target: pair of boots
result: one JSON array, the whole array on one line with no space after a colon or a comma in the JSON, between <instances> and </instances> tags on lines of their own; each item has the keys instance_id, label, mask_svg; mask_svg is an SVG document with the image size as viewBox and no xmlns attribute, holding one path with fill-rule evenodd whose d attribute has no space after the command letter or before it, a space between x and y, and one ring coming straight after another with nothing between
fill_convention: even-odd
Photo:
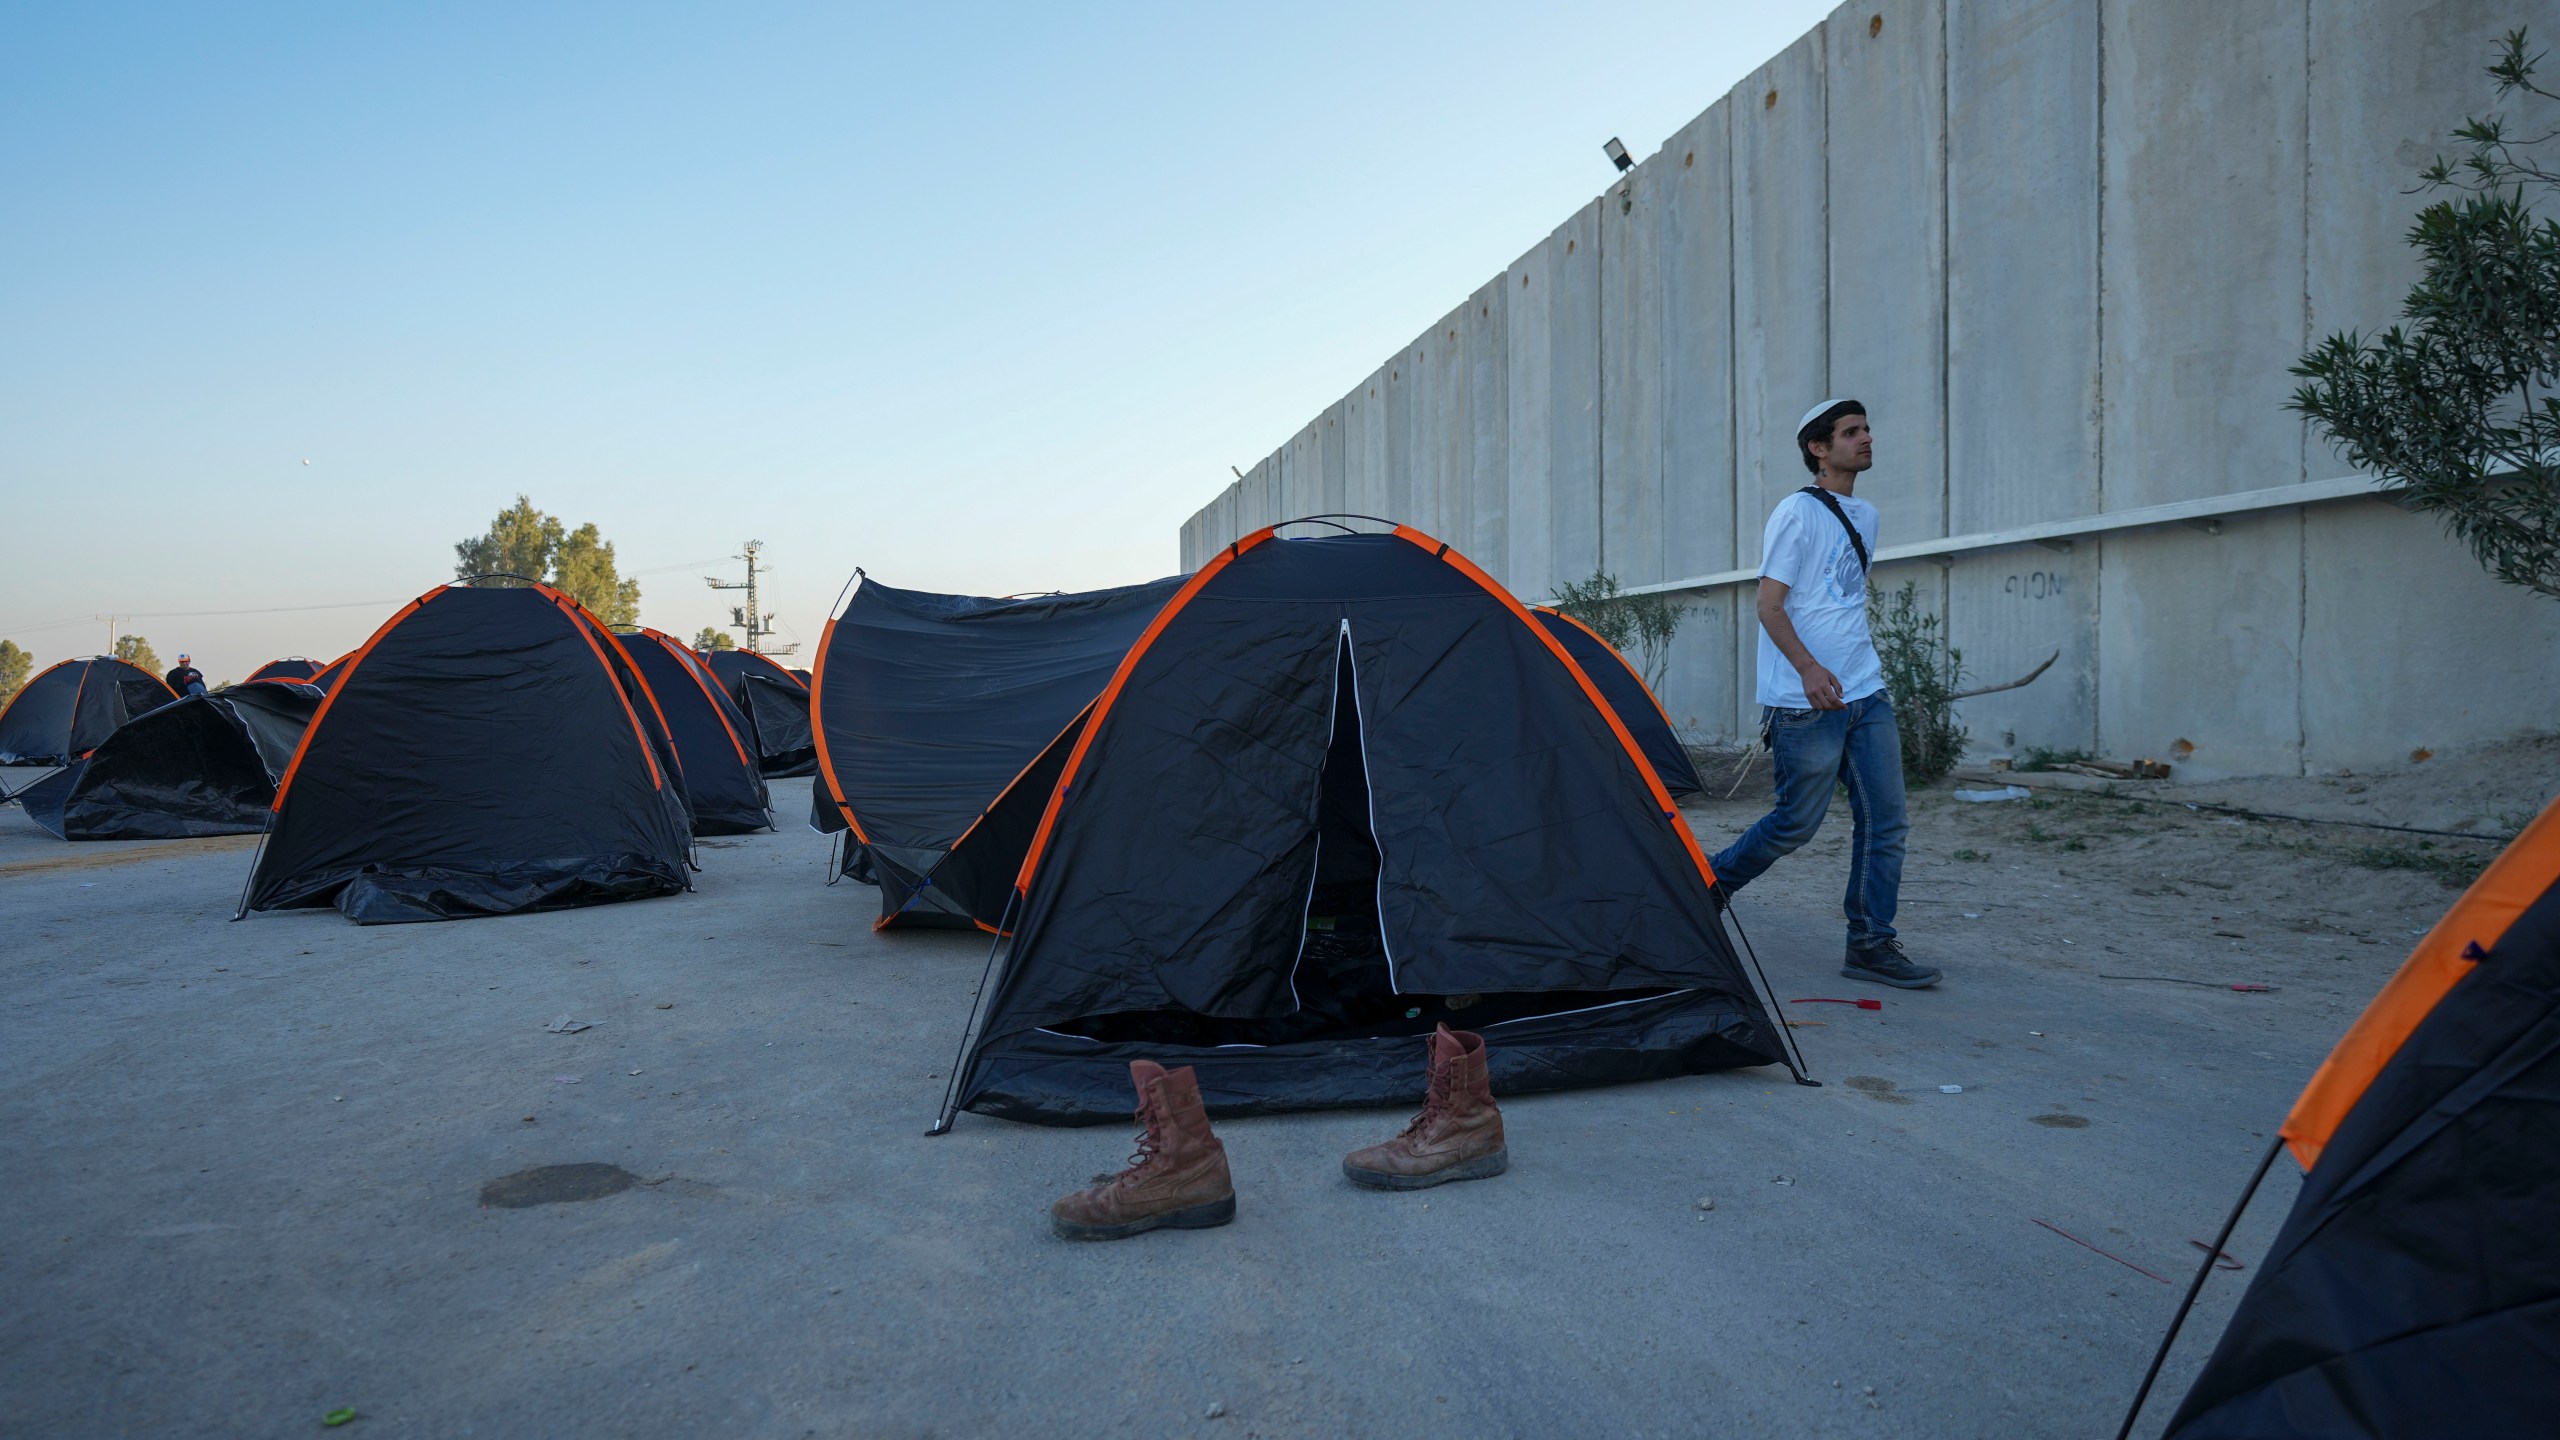
<instances>
[{"instance_id":1,"label":"pair of boots","mask_svg":"<svg viewBox=\"0 0 2560 1440\"><path fill-rule=\"evenodd\" d=\"M1053 1229L1064 1239L1121 1239L1156 1228L1210 1228L1232 1221L1236 1204L1223 1146L1211 1131L1192 1068L1170 1070L1143 1059L1130 1064L1143 1132L1128 1168L1058 1200L1052 1207ZM1501 1174L1508 1167L1502 1120L1491 1094L1483 1038L1439 1026L1429 1042L1429 1080L1425 1108L1394 1139L1350 1153L1342 1164L1347 1179L1368 1188L1405 1190Z\"/></svg>"}]
</instances>

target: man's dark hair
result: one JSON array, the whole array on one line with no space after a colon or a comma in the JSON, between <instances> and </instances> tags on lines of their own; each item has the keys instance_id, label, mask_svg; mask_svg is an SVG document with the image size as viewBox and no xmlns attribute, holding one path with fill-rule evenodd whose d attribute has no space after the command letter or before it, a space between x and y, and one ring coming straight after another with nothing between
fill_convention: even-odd
<instances>
[{"instance_id":1,"label":"man's dark hair","mask_svg":"<svg viewBox=\"0 0 2560 1440\"><path fill-rule=\"evenodd\" d=\"M1815 442L1829 444L1833 439L1836 422L1849 415L1866 416L1862 401L1847 399L1828 407L1797 433L1797 441L1801 457L1809 473L1820 474L1820 464L1809 448Z\"/></svg>"}]
</instances>

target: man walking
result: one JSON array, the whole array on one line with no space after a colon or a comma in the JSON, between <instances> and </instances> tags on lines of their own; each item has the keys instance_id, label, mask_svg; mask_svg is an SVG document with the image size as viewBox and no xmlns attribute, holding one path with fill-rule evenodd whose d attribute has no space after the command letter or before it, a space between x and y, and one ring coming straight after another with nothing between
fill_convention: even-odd
<instances>
[{"instance_id":1,"label":"man walking","mask_svg":"<svg viewBox=\"0 0 2560 1440\"><path fill-rule=\"evenodd\" d=\"M1835 782L1845 787L1852 809L1853 837L1844 911L1849 925L1842 976L1913 990L1936 984L1942 972L1909 960L1893 928L1907 829L1898 729L1867 623L1867 572L1877 543L1878 511L1853 495L1856 477L1872 465L1872 438L1862 403L1836 398L1807 411L1796 435L1801 458L1817 482L1782 499L1767 522L1757 600L1760 627L1757 680L1764 739L1772 750L1776 787L1775 807L1710 862L1724 888L1736 891L1813 837L1828 810Z\"/></svg>"},{"instance_id":2,"label":"man walking","mask_svg":"<svg viewBox=\"0 0 2560 1440\"><path fill-rule=\"evenodd\" d=\"M182 653L177 656L177 665L168 672L164 678L165 682L180 698L205 693L205 684L201 672L193 666L189 654Z\"/></svg>"}]
</instances>

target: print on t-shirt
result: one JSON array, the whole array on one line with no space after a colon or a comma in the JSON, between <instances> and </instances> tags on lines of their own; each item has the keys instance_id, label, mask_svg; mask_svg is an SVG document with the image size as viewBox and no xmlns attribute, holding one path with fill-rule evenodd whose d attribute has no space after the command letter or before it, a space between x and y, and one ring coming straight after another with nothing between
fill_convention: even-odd
<instances>
[{"instance_id":1,"label":"print on t-shirt","mask_svg":"<svg viewBox=\"0 0 2560 1440\"><path fill-rule=\"evenodd\" d=\"M1835 521L1832 528L1837 534L1829 560L1831 587L1835 596L1845 601L1863 604L1866 596L1866 573L1846 535Z\"/></svg>"}]
</instances>

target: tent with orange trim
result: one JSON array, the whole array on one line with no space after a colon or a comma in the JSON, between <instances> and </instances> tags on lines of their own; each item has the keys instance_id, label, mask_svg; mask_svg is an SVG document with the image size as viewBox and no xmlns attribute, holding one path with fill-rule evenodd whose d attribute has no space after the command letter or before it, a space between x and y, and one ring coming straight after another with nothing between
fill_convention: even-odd
<instances>
[{"instance_id":1,"label":"tent with orange trim","mask_svg":"<svg viewBox=\"0 0 2560 1440\"><path fill-rule=\"evenodd\" d=\"M1129 1060L1195 1065L1208 1105L1222 1115L1409 1102L1422 1092L1418 1039L1443 1020L1487 1036L1496 1091L1517 1093L1783 1062L1782 1039L1721 928L1704 853L1628 728L1562 642L1484 572L1419 531L1280 540L1267 528L1222 549L1171 597L1116 668L1060 769L1017 877L1017 915L955 1087L955 1103L980 1113L1055 1124L1124 1119Z\"/></svg>"},{"instance_id":2,"label":"tent with orange trim","mask_svg":"<svg viewBox=\"0 0 2560 1440\"><path fill-rule=\"evenodd\" d=\"M1086 711L1148 623L1183 582L1180 577L1096 592L998 599L898 589L864 576L820 646L811 713L819 761L812 823L823 832L851 831L840 873L877 885L880 910L875 929L901 925L998 927L1033 830Z\"/></svg>"},{"instance_id":3,"label":"tent with orange trim","mask_svg":"<svg viewBox=\"0 0 2560 1440\"><path fill-rule=\"evenodd\" d=\"M770 778L813 774L817 755L809 716L810 688L797 674L760 652L732 649L698 653L751 724L762 772Z\"/></svg>"},{"instance_id":4,"label":"tent with orange trim","mask_svg":"<svg viewBox=\"0 0 2560 1440\"><path fill-rule=\"evenodd\" d=\"M74 841L183 838L263 832L267 825L277 784L323 696L310 685L269 680L186 697L132 718L89 753L15 796L35 822L59 838Z\"/></svg>"},{"instance_id":5,"label":"tent with orange trim","mask_svg":"<svg viewBox=\"0 0 2560 1440\"><path fill-rule=\"evenodd\" d=\"M118 658L98 656L59 662L27 681L0 713L0 766L63 765L91 752L126 721L178 698L162 679Z\"/></svg>"},{"instance_id":6,"label":"tent with orange trim","mask_svg":"<svg viewBox=\"0 0 2560 1440\"><path fill-rule=\"evenodd\" d=\"M688 645L662 632L644 627L622 635L626 651L659 703L682 770L695 835L736 834L772 827L768 792L757 763L748 722Z\"/></svg>"},{"instance_id":7,"label":"tent with orange trim","mask_svg":"<svg viewBox=\"0 0 2560 1440\"><path fill-rule=\"evenodd\" d=\"M615 636L572 598L548 585L489 589L447 584L403 608L347 660L277 786L273 823L253 869L240 912L332 905L362 924L512 913L670 894L686 889L690 847L682 775L655 700Z\"/></svg>"},{"instance_id":8,"label":"tent with orange trim","mask_svg":"<svg viewBox=\"0 0 2560 1440\"><path fill-rule=\"evenodd\" d=\"M2283 1139L2308 1172L2289 1217L2165 1434L2180 1440L2249 1436L2516 1436L2552 1433L2560 1360L2560 1172L2560 802L2554 802L2493 862L2428 934L2321 1066L2283 1125Z\"/></svg>"},{"instance_id":9,"label":"tent with orange trim","mask_svg":"<svg viewBox=\"0 0 2560 1440\"><path fill-rule=\"evenodd\" d=\"M302 657L286 657L269 661L252 672L243 683L278 680L307 684L325 668L323 662Z\"/></svg>"},{"instance_id":10,"label":"tent with orange trim","mask_svg":"<svg viewBox=\"0 0 2560 1440\"><path fill-rule=\"evenodd\" d=\"M1675 800L1701 793L1703 788L1691 757L1679 740L1658 699L1621 652L1587 624L1550 606L1533 607L1532 614L1565 648L1614 709Z\"/></svg>"}]
</instances>

